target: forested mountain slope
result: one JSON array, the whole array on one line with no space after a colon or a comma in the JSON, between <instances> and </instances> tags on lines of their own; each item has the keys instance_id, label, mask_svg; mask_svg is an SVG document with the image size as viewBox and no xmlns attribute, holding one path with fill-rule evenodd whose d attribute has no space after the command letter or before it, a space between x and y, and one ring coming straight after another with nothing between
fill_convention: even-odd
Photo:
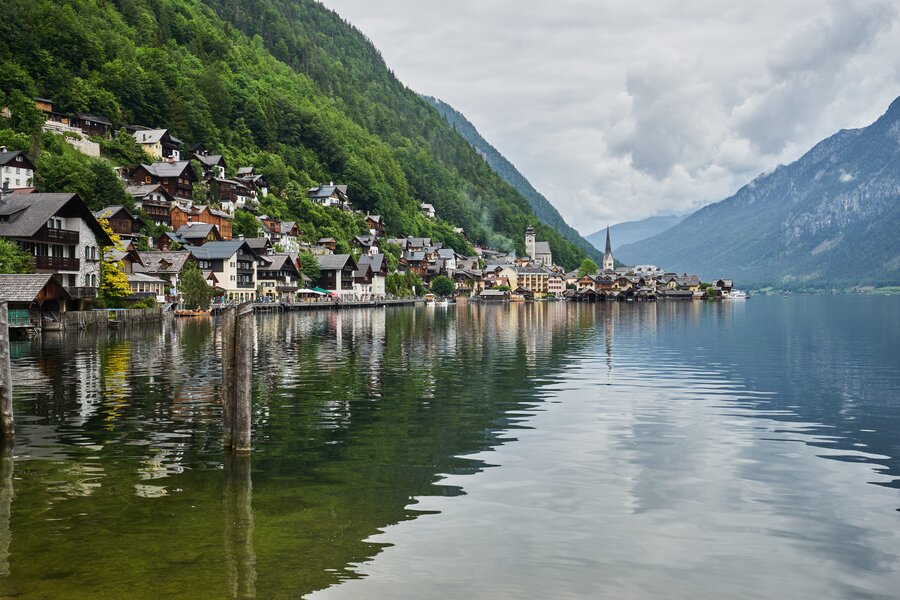
<instances>
[{"instance_id":1,"label":"forested mountain slope","mask_svg":"<svg viewBox=\"0 0 900 600\"><path fill-rule=\"evenodd\" d=\"M82 0L63 4L46 0L8 0L0 24L0 102L12 111L12 119L0 119L0 143L27 148L34 154L57 152L34 134L39 121L31 99L51 96L60 112L87 111L109 117L117 128L129 124L169 128L188 146L201 141L210 151L223 154L231 169L252 164L268 178L275 195L261 208L271 215L298 219L305 230L345 237L357 226L337 220L303 200L306 187L330 179L348 184L354 207L384 215L390 234L431 235L461 250L468 247L452 226L464 227L471 241L524 252L523 231L528 224L537 224L539 238L549 240L557 262L574 268L586 254L550 227L541 225L525 198L496 175L437 111L394 77L377 51L361 33L320 4L311 0ZM87 162L82 170L109 184L101 162ZM435 205L440 220L425 219L418 211L420 201ZM86 183L39 177L38 184L45 188ZM125 156L106 153L113 163L125 161Z\"/></svg>"},{"instance_id":2,"label":"forested mountain slope","mask_svg":"<svg viewBox=\"0 0 900 600\"><path fill-rule=\"evenodd\" d=\"M676 271L700 272L704 277L732 276L743 286L775 286L788 288L847 287L862 285L900 284L900 109L899 97L882 117L866 128L841 131L821 142L795 162L759 176L729 198L699 210L675 226L654 237L616 250L616 257L631 263L655 263Z\"/></svg>"},{"instance_id":3,"label":"forested mountain slope","mask_svg":"<svg viewBox=\"0 0 900 600\"><path fill-rule=\"evenodd\" d=\"M525 197L541 222L553 228L582 249L595 261L602 261L602 252L566 223L555 207L541 194L530 183L499 151L483 138L472 123L450 105L438 99L428 96L422 96L432 104L460 135L467 140L501 178L515 188L521 195Z\"/></svg>"}]
</instances>

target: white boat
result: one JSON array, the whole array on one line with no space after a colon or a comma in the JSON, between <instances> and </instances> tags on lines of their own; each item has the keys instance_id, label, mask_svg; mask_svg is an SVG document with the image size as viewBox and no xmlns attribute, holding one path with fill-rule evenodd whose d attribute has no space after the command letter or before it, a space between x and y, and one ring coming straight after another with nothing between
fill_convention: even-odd
<instances>
[{"instance_id":1,"label":"white boat","mask_svg":"<svg viewBox=\"0 0 900 600\"><path fill-rule=\"evenodd\" d=\"M732 290L728 297L729 299L736 300L744 300L748 298L748 293L742 290Z\"/></svg>"}]
</instances>

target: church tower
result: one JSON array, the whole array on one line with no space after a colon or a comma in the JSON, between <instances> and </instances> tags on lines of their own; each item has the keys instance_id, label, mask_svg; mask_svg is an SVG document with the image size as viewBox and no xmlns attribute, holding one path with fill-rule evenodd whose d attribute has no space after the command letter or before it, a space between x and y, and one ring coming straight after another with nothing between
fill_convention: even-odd
<instances>
[{"instance_id":1,"label":"church tower","mask_svg":"<svg viewBox=\"0 0 900 600\"><path fill-rule=\"evenodd\" d=\"M528 257L533 260L535 258L535 254L536 238L534 229L532 226L528 226L525 231L525 250Z\"/></svg>"},{"instance_id":2,"label":"church tower","mask_svg":"<svg viewBox=\"0 0 900 600\"><path fill-rule=\"evenodd\" d=\"M615 263L612 251L610 236L610 230L608 225L607 230L605 251L604 255L602 268L605 270L612 271L615 269Z\"/></svg>"}]
</instances>

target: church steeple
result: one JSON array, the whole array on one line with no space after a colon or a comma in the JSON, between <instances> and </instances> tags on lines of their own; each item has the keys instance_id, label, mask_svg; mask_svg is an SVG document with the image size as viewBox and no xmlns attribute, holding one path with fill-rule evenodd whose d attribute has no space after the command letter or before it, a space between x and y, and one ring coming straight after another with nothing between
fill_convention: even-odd
<instances>
[{"instance_id":1,"label":"church steeple","mask_svg":"<svg viewBox=\"0 0 900 600\"><path fill-rule=\"evenodd\" d=\"M612 250L610 234L610 229L607 225L607 230L605 251L603 261L603 269L610 271L614 270L615 266L614 256L613 258Z\"/></svg>"}]
</instances>

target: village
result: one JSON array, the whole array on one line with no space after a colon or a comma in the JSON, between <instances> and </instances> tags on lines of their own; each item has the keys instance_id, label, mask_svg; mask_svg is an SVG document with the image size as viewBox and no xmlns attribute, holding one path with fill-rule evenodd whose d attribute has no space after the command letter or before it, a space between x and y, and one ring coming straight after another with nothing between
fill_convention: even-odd
<instances>
[{"instance_id":1,"label":"village","mask_svg":"<svg viewBox=\"0 0 900 600\"><path fill-rule=\"evenodd\" d=\"M168 129L153 129L135 125L127 128L127 133L152 161L115 170L133 201L133 209L117 204L92 212L76 192L41 193L34 190L36 167L26 153L0 147L0 237L13 242L33 257L34 274L0 275L0 299L9 301L11 326L50 328L64 322L63 313L97 308L104 274L101 264L112 263L128 281L125 307L159 308L163 313L198 308L184 303L182 275L196 266L209 286L213 309L230 303L251 301L266 306L330 306L386 302L405 296L431 300L439 296L454 301L506 302L548 300L588 302L718 298L730 296L733 284L727 278L704 284L697 275L670 273L655 265L621 266L614 259L608 230L602 266L587 259L580 269L567 271L554 263L550 243L538 240L533 226L523 231L525 256L474 245L475 255L465 256L429 237L388 237L382 216L362 213L368 233L354 236L348 248L333 237L305 241L298 223L253 213L270 191L266 178L251 165L233 167L198 143L185 152L182 142ZM46 117L43 129L61 136L83 154L100 156L97 138L110 138L114 133L109 119L86 113L65 114L55 111L52 100L36 99L36 104ZM354 212L352 190L342 183L328 182L308 189L307 200L328 210ZM252 214L258 226L254 237L233 234L234 218L240 213ZM202 205L195 200L195 186L202 184L208 189L208 201ZM434 206L423 202L419 207L426 218L437 218ZM410 285L402 290L389 281L399 275ZM148 223L163 233L153 238L145 234Z\"/></svg>"}]
</instances>

